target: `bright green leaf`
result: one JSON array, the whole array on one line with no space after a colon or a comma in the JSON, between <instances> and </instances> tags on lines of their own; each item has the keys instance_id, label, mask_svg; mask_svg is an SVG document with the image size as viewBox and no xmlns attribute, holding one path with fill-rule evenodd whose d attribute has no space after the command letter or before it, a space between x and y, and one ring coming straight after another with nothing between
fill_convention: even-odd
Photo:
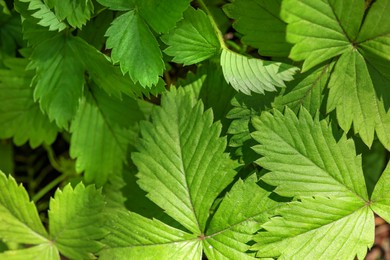
<instances>
[{"instance_id":1,"label":"bright green leaf","mask_svg":"<svg viewBox=\"0 0 390 260\"><path fill-rule=\"evenodd\" d=\"M162 38L169 47L164 52L173 57L173 62L182 63L185 65L195 64L211 57L218 53L221 47L218 38L214 29L212 26L208 17L203 11L199 9L196 10L190 6L184 14L184 19L178 23L174 29L170 31L166 38Z\"/></svg>"},{"instance_id":2,"label":"bright green leaf","mask_svg":"<svg viewBox=\"0 0 390 260\"><path fill-rule=\"evenodd\" d=\"M57 249L52 243L48 242L49 243L41 244L27 248L16 250L11 250L0 253L0 259L15 260L31 260L35 259L46 260L61 260L60 255Z\"/></svg>"},{"instance_id":3,"label":"bright green leaf","mask_svg":"<svg viewBox=\"0 0 390 260\"><path fill-rule=\"evenodd\" d=\"M286 29L287 25L283 22L279 16L282 0L233 0L232 3L224 6L225 11L229 17L235 20L233 27L239 32L243 34L242 41L247 44L259 49L259 53L264 56L281 57L288 57L292 45L285 40L286 36Z\"/></svg>"},{"instance_id":4,"label":"bright green leaf","mask_svg":"<svg viewBox=\"0 0 390 260\"><path fill-rule=\"evenodd\" d=\"M130 11L116 18L106 33L107 38L107 48L112 49L112 58L114 62L119 62L123 73L129 72L130 76L134 82L139 81L142 86L149 86L157 84L158 80L164 69L164 64L162 58L162 54L159 48L158 43L153 34L138 13L134 11Z\"/></svg>"},{"instance_id":5,"label":"bright green leaf","mask_svg":"<svg viewBox=\"0 0 390 260\"><path fill-rule=\"evenodd\" d=\"M388 188L390 184L390 164L387 165L387 166L375 187L373 194L372 193L371 203L370 207L380 216L388 222L390 222L390 198L388 190Z\"/></svg>"},{"instance_id":6,"label":"bright green leaf","mask_svg":"<svg viewBox=\"0 0 390 260\"><path fill-rule=\"evenodd\" d=\"M0 138L8 138L13 137L14 144L21 145L28 141L31 147L35 148L43 143L50 144L55 140L58 130L55 124L50 122L47 116L42 113L38 104L33 102L33 90L30 85L33 75L30 71L26 71L27 60L21 59L10 59L5 61L10 70L0 70L0 103L2 104L0 108L0 123L4 126L0 130Z\"/></svg>"},{"instance_id":7,"label":"bright green leaf","mask_svg":"<svg viewBox=\"0 0 390 260\"><path fill-rule=\"evenodd\" d=\"M22 186L18 186L14 178L10 176L7 178L5 174L0 171L0 236L4 241L28 244L39 244L48 242L48 235L41 222L36 208L33 202L31 202L26 191Z\"/></svg>"},{"instance_id":8,"label":"bright green leaf","mask_svg":"<svg viewBox=\"0 0 390 260\"><path fill-rule=\"evenodd\" d=\"M354 131L359 134L363 141L369 146L371 146L374 136L375 129L379 138L387 148L390 146L385 129L390 129L390 114L386 113L383 103L378 99L365 62L363 57L356 51L353 51L343 54L335 65L335 69L331 77L329 84L330 91L327 106L328 113L336 108L338 122L343 130L347 132L351 127L352 121L354 126Z\"/></svg>"},{"instance_id":9,"label":"bright green leaf","mask_svg":"<svg viewBox=\"0 0 390 260\"><path fill-rule=\"evenodd\" d=\"M256 162L266 169L271 170L262 179L271 185L276 186L275 192L283 196L331 196L354 197L359 198L363 201L367 201L368 197L362 169L361 156L356 156L354 143L344 135L336 142L331 128L326 121L313 120L305 108L302 108L298 118L290 109L286 108L285 115L275 109L273 115L267 111L260 116L253 119L253 125L257 131L252 134L253 138L262 145L254 146L255 151L264 156Z\"/></svg>"},{"instance_id":10,"label":"bright green leaf","mask_svg":"<svg viewBox=\"0 0 390 260\"><path fill-rule=\"evenodd\" d=\"M291 51L290 56L293 60L305 60L303 67L304 72L315 66L352 48L351 40L349 34L356 32L359 27L364 11L364 1L360 0L347 1L309 0L283 0L282 5L281 17L288 23L287 30L287 41L295 44Z\"/></svg>"},{"instance_id":11,"label":"bright green leaf","mask_svg":"<svg viewBox=\"0 0 390 260\"><path fill-rule=\"evenodd\" d=\"M221 64L226 81L232 85L236 90L248 95L252 92L263 94L266 91L276 91L276 87L285 87L284 81L291 81L298 68L278 62L268 61L247 57L233 52L227 49L222 49Z\"/></svg>"},{"instance_id":12,"label":"bright green leaf","mask_svg":"<svg viewBox=\"0 0 390 260\"><path fill-rule=\"evenodd\" d=\"M102 244L97 241L102 239L106 233L103 228L105 220L103 213L104 203L104 198L100 191L96 190L93 186L86 187L82 184L78 184L74 189L68 184L63 190L57 190L54 197L50 202L49 218L50 236L54 243L62 254L72 259L84 259L93 257L96 252L102 248Z\"/></svg>"},{"instance_id":13,"label":"bright green leaf","mask_svg":"<svg viewBox=\"0 0 390 260\"><path fill-rule=\"evenodd\" d=\"M194 100L185 97L182 91L171 91L171 93L165 96L162 101L162 108L157 108L153 111L151 116L153 124L146 122L141 125L142 143L139 149L140 153L135 153L132 157L139 170L139 184L141 188L148 192L148 197L167 212L170 216L192 232L200 234L205 228L211 205L219 194L231 181L235 174L233 170L235 163L229 159L228 155L223 153L226 146L226 140L219 137L221 126L217 124L212 124L213 118L210 109L203 114L203 107L201 103L194 104ZM219 179L217 184L211 180Z\"/></svg>"}]
</instances>

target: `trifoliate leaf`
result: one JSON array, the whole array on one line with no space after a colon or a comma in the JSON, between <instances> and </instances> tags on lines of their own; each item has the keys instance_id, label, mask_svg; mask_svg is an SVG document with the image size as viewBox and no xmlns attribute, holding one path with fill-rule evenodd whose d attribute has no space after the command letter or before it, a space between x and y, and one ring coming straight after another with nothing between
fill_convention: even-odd
<instances>
[{"instance_id":1,"label":"trifoliate leaf","mask_svg":"<svg viewBox=\"0 0 390 260\"><path fill-rule=\"evenodd\" d=\"M0 123L4 126L0 130L0 138L13 138L14 144L21 145L28 141L31 147L36 147L43 143L50 144L55 140L58 129L55 124L50 122L48 117L41 112L38 103L34 103L33 98L33 89L29 86L33 77L33 73L25 70L28 61L23 59L9 59L4 62L11 70L0 70L0 103L2 104L0 108Z\"/></svg>"},{"instance_id":2,"label":"trifoliate leaf","mask_svg":"<svg viewBox=\"0 0 390 260\"><path fill-rule=\"evenodd\" d=\"M81 101L80 107L71 126L72 135L71 140L70 154L73 158L77 158L76 165L76 170L79 172L85 171L85 181L92 182L102 186L106 181L108 176L116 172L122 171L122 166L126 159L128 146L134 143L137 136L137 132L138 122L145 118L142 107L147 105L144 103L140 103L135 100L125 96L122 101L113 97L109 97L106 93L95 86L91 85L87 94Z\"/></svg>"},{"instance_id":3,"label":"trifoliate leaf","mask_svg":"<svg viewBox=\"0 0 390 260\"><path fill-rule=\"evenodd\" d=\"M98 2L104 6L106 6L110 8L111 10L124 11L130 10L134 8L134 5L136 0L97 0L97 2Z\"/></svg>"},{"instance_id":4,"label":"trifoliate leaf","mask_svg":"<svg viewBox=\"0 0 390 260\"><path fill-rule=\"evenodd\" d=\"M159 0L150 0L146 1L142 0L134 0L141 15L146 22L152 27L155 32L159 33L163 33L167 32L175 26L176 22L180 20L183 16L183 12L190 6L190 0L165 0L162 2Z\"/></svg>"},{"instance_id":5,"label":"trifoliate leaf","mask_svg":"<svg viewBox=\"0 0 390 260\"><path fill-rule=\"evenodd\" d=\"M227 49L222 49L221 64L226 81L232 85L236 90L248 95L252 92L263 94L266 91L276 91L276 87L285 87L284 81L291 81L295 73L298 69L292 66L278 62L268 61L247 57L233 52Z\"/></svg>"},{"instance_id":6,"label":"trifoliate leaf","mask_svg":"<svg viewBox=\"0 0 390 260\"><path fill-rule=\"evenodd\" d=\"M235 174L233 170L235 163L230 160L227 154L222 153L226 146L226 140L219 138L221 129L219 124L212 124L213 118L210 110L203 114L203 107L201 103L194 104L192 99L183 97L183 91L173 91L162 100L162 108L156 108L152 113L151 117L154 124L163 127L156 127L146 121L141 127L142 139L142 145L139 149L140 153L135 153L132 157L139 171L139 184L141 188L148 192L148 197L167 212L170 216L192 232L200 234L204 230L209 213L209 209L218 195L231 181ZM215 186L211 180L216 178L220 181Z\"/></svg>"},{"instance_id":7,"label":"trifoliate leaf","mask_svg":"<svg viewBox=\"0 0 390 260\"><path fill-rule=\"evenodd\" d=\"M20 0L21 2L28 3L29 5L28 9L34 11L35 11L32 16L38 19L40 19L39 20L38 24L45 27L49 27L50 32L51 31L55 31L56 30L61 31L67 28L67 25L61 21L61 19L56 16L52 10L41 0Z\"/></svg>"},{"instance_id":8,"label":"trifoliate leaf","mask_svg":"<svg viewBox=\"0 0 390 260\"><path fill-rule=\"evenodd\" d=\"M102 239L106 233L103 228L105 220L103 210L105 202L102 194L92 186L85 187L83 184L79 184L73 189L69 184L62 190L57 190L54 197L50 202L49 218L50 236L53 241L62 254L72 259L85 259L93 257L96 252L102 248L102 244L96 241Z\"/></svg>"},{"instance_id":9,"label":"trifoliate leaf","mask_svg":"<svg viewBox=\"0 0 390 260\"><path fill-rule=\"evenodd\" d=\"M264 156L257 161L261 166L270 171L262 179L269 184L276 186L275 192L281 195L299 198L275 213L281 217L274 217L262 227L266 230L258 233L255 239L257 243L252 249L259 250L256 256L269 257L278 257L285 259L308 257L312 259L324 258L331 259L338 257L345 259L353 259L356 254L360 260L365 256L368 247L372 246L374 235L374 215L369 206L367 191L362 170L361 156L356 156L354 142L343 135L336 141L332 129L325 120L319 121L317 116L314 121L306 109L302 107L298 118L290 109L286 108L285 115L275 109L274 115L268 112L253 120L253 124L257 131L252 136L262 144L254 147L255 151Z\"/></svg>"},{"instance_id":10,"label":"trifoliate leaf","mask_svg":"<svg viewBox=\"0 0 390 260\"><path fill-rule=\"evenodd\" d=\"M233 0L232 3L224 6L225 11L229 17L235 20L233 27L239 32L243 34L242 41L247 44L259 49L259 53L264 56L279 57L288 57L292 45L285 40L286 36L286 23L282 21L279 16L281 7L281 0Z\"/></svg>"},{"instance_id":11,"label":"trifoliate leaf","mask_svg":"<svg viewBox=\"0 0 390 260\"><path fill-rule=\"evenodd\" d=\"M31 61L29 68L36 69L36 75L33 82L35 89L34 96L36 100L39 100L41 108L45 111L51 120L55 120L58 126L67 129L70 120L72 120L77 110L79 102L83 92L84 78L84 65L78 54L78 50L81 46L81 41L74 37L64 34L60 34L53 38L42 41L39 45L35 47L31 56Z\"/></svg>"},{"instance_id":12,"label":"trifoliate leaf","mask_svg":"<svg viewBox=\"0 0 390 260\"><path fill-rule=\"evenodd\" d=\"M372 195L372 199L370 207L380 216L388 222L390 222L390 198L388 190L388 188L390 184L390 164L388 164L377 184Z\"/></svg>"},{"instance_id":13,"label":"trifoliate leaf","mask_svg":"<svg viewBox=\"0 0 390 260\"><path fill-rule=\"evenodd\" d=\"M158 80L164 69L164 65L161 52L157 41L153 34L140 16L138 12L130 11L116 18L106 33L107 38L107 48L112 49L112 58L114 62L119 62L123 73L129 72L131 79L135 82L139 81L142 86L149 86L157 84ZM165 4L159 6L166 6Z\"/></svg>"},{"instance_id":14,"label":"trifoliate leaf","mask_svg":"<svg viewBox=\"0 0 390 260\"><path fill-rule=\"evenodd\" d=\"M184 19L178 23L174 29L170 31L166 38L162 38L169 47L164 52L173 57L173 61L179 63L183 63L184 65L188 65L197 63L207 59L217 54L221 47L215 31L211 24L207 15L200 9L196 10L190 6L184 14Z\"/></svg>"},{"instance_id":15,"label":"trifoliate leaf","mask_svg":"<svg viewBox=\"0 0 390 260\"><path fill-rule=\"evenodd\" d=\"M14 178L10 176L8 177L0 171L0 237L6 241L11 242L29 244L39 244L48 242L48 235L41 222L36 208L33 202L31 202L26 191L22 186L18 186Z\"/></svg>"},{"instance_id":16,"label":"trifoliate leaf","mask_svg":"<svg viewBox=\"0 0 390 260\"><path fill-rule=\"evenodd\" d=\"M219 122L212 124L212 116L210 112L203 112L202 104L182 89L176 90L172 88L170 92L163 96L161 107L156 107L151 116L153 124L145 122L141 126L142 139L137 153L132 154L133 161L138 166L139 186L148 192L147 196L164 210L172 218L179 222L181 228L175 228L157 220L151 220L134 213L114 212L108 228L110 233L104 241L109 247L102 251L101 258L108 259L126 257L144 259L152 258L198 259L204 252L209 259L223 259L230 255L238 259L252 258L244 253L248 248L247 242L251 240L253 234L268 218L278 203L269 198L270 192L257 186L257 178L252 176L244 182L239 180L223 199L214 216L210 219L211 208L221 191L226 188L235 173L236 164L224 153L226 141L219 136L221 126ZM218 178L218 183L210 181ZM232 207L238 210L232 212Z\"/></svg>"},{"instance_id":17,"label":"trifoliate leaf","mask_svg":"<svg viewBox=\"0 0 390 260\"><path fill-rule=\"evenodd\" d=\"M90 18L94 11L94 7L91 0L78 1L68 0L53 0L54 9L57 17L62 21L66 19L69 24L73 27L81 28Z\"/></svg>"},{"instance_id":18,"label":"trifoliate leaf","mask_svg":"<svg viewBox=\"0 0 390 260\"><path fill-rule=\"evenodd\" d=\"M264 113L259 117L253 119L253 125L257 131L252 134L253 138L262 144L254 147L255 151L264 156L257 161L259 165L271 171L262 178L265 182L278 187L274 190L281 195L290 197L297 196L334 196L339 195L345 197L354 196L364 200L368 200L361 163L361 156L356 156L355 147L353 141L343 136L336 142L331 127L327 125L326 121L313 120L306 109L302 108L298 119L290 109L286 108L285 115L275 109L274 115L268 112Z\"/></svg>"},{"instance_id":19,"label":"trifoliate leaf","mask_svg":"<svg viewBox=\"0 0 390 260\"><path fill-rule=\"evenodd\" d=\"M285 106L287 106L297 113L301 106L303 106L314 116L320 109L323 103L324 94L323 93L328 83L334 64L335 63L329 63L324 65L317 68L314 68L304 73L298 74L296 75L294 80L286 83L287 86L284 93L276 97L273 106L279 109L279 110L283 110Z\"/></svg>"},{"instance_id":20,"label":"trifoliate leaf","mask_svg":"<svg viewBox=\"0 0 390 260\"><path fill-rule=\"evenodd\" d=\"M377 97L370 75L363 57L356 51L352 51L343 54L337 62L329 84L330 91L327 106L328 113L336 108L338 122L342 129L347 132L351 127L352 121L354 126L354 131L359 134L363 141L370 147L374 137L374 131L376 131L379 138L387 148L390 146L386 132L381 129L390 129L390 116L386 111L382 102Z\"/></svg>"},{"instance_id":21,"label":"trifoliate leaf","mask_svg":"<svg viewBox=\"0 0 390 260\"><path fill-rule=\"evenodd\" d=\"M282 6L281 17L288 23L287 30L287 41L295 44L291 51L290 56L293 60L305 60L302 71L306 71L315 66L352 48L352 43L356 38L364 12L364 1L359 0L347 1L326 1L318 0L314 1L310 0L288 0L282 2Z\"/></svg>"}]
</instances>

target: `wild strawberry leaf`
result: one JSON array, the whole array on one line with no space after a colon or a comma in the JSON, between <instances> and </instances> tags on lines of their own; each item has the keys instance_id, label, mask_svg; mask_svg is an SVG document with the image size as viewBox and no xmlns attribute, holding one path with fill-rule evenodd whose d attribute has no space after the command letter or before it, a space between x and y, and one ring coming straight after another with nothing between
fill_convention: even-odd
<instances>
[{"instance_id":1,"label":"wild strawberry leaf","mask_svg":"<svg viewBox=\"0 0 390 260\"><path fill-rule=\"evenodd\" d=\"M66 0L52 0L52 5L54 6L54 10L57 17L62 21L66 19L69 24L73 27L81 28L91 17L94 11L94 6L91 0L80 1Z\"/></svg>"}]
</instances>

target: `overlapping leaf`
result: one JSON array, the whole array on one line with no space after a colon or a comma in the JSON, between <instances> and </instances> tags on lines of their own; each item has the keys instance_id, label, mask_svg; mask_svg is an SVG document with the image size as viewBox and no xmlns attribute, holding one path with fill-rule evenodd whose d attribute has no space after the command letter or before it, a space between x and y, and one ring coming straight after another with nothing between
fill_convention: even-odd
<instances>
[{"instance_id":1,"label":"overlapping leaf","mask_svg":"<svg viewBox=\"0 0 390 260\"><path fill-rule=\"evenodd\" d=\"M285 87L284 81L291 81L297 69L297 68L290 65L278 62L267 61L248 57L235 53L227 49L223 49L221 56L221 64L226 81L232 85L236 90L248 95L252 92L263 94L266 91L276 91L276 87Z\"/></svg>"},{"instance_id":2,"label":"overlapping leaf","mask_svg":"<svg viewBox=\"0 0 390 260\"><path fill-rule=\"evenodd\" d=\"M54 9L57 17L62 21L66 19L69 24L73 27L81 28L90 18L93 13L94 9L93 4L91 0L80 1L66 0L53 0L52 3L54 5Z\"/></svg>"},{"instance_id":3,"label":"overlapping leaf","mask_svg":"<svg viewBox=\"0 0 390 260\"><path fill-rule=\"evenodd\" d=\"M71 130L72 134L71 141L70 153L73 158L77 158L76 166L76 170L80 172L85 170L85 178L88 183L93 181L99 185L103 185L106 181L109 175L121 170L127 156L128 147L130 144L134 145L137 134L138 121L145 118L144 112L149 106L145 103L140 103L133 99L126 97L122 100L110 97L104 92L92 84L86 97L82 99L79 109L71 126Z\"/></svg>"},{"instance_id":4,"label":"overlapping leaf","mask_svg":"<svg viewBox=\"0 0 390 260\"><path fill-rule=\"evenodd\" d=\"M33 73L25 70L28 61L23 59L8 59L5 63L11 70L0 70L0 100L1 104L0 111L0 121L3 126L0 130L0 138L13 138L14 144L21 145L28 141L33 148L43 143L50 144L55 140L58 130L55 124L50 122L48 117L41 112L38 103L34 103L33 98L33 89L29 86L33 77Z\"/></svg>"},{"instance_id":5,"label":"overlapping leaf","mask_svg":"<svg viewBox=\"0 0 390 260\"><path fill-rule=\"evenodd\" d=\"M354 143L344 135L336 141L331 128L325 120L321 121L317 118L313 120L306 109L302 108L298 118L292 111L287 108L285 114L275 110L273 115L268 112L253 120L253 124L257 131L252 136L261 144L254 147L255 151L264 156L258 160L259 164L270 171L262 179L272 185L276 186L275 192L284 196L295 197L300 200L288 204L285 208L280 209L276 214L281 216L273 219L262 227L266 230L260 231L256 237L257 244L252 248L258 250L258 256L289 258L308 256L315 259L321 257L332 259L337 256L346 259L353 259L356 254L360 260L364 257L368 247L372 246L374 235L374 216L372 210L368 207L369 201L361 164L361 157L356 155Z\"/></svg>"},{"instance_id":6,"label":"overlapping leaf","mask_svg":"<svg viewBox=\"0 0 390 260\"><path fill-rule=\"evenodd\" d=\"M137 11L130 11L114 19L112 26L106 31L107 41L107 47L112 49L112 58L114 62L119 62L123 73L129 73L133 81L135 82L139 81L142 86L149 86L157 84L159 75L161 75L164 69L164 64L162 60L162 54L157 41L145 22Z\"/></svg>"},{"instance_id":7,"label":"overlapping leaf","mask_svg":"<svg viewBox=\"0 0 390 260\"><path fill-rule=\"evenodd\" d=\"M42 26L47 27L52 31L56 30L61 31L67 28L67 25L58 18L54 12L41 0L19 0L20 2L27 3L29 4L28 9L35 12L31 15L39 20L38 24Z\"/></svg>"},{"instance_id":8,"label":"overlapping leaf","mask_svg":"<svg viewBox=\"0 0 390 260\"><path fill-rule=\"evenodd\" d=\"M212 26L208 17L203 11L199 9L196 10L190 6L184 14L184 19L178 23L178 25L172 30L169 33L165 39L166 44L169 46L164 52L173 57L173 62L182 63L185 65L195 64L209 58L218 53L221 47L213 27Z\"/></svg>"},{"instance_id":9,"label":"overlapping leaf","mask_svg":"<svg viewBox=\"0 0 390 260\"><path fill-rule=\"evenodd\" d=\"M93 254L100 250L103 246L98 241L104 237L106 233L103 228L105 222L105 218L103 214L104 203L104 198L100 191L96 190L93 185L86 187L82 184L78 184L74 189L68 184L63 190L57 190L54 197L50 202L49 220L50 236L61 253L62 254L72 259L80 259L93 258Z\"/></svg>"},{"instance_id":10,"label":"overlapping leaf","mask_svg":"<svg viewBox=\"0 0 390 260\"><path fill-rule=\"evenodd\" d=\"M153 111L151 117L153 124L145 122L142 126L142 140L138 151L132 157L139 170L139 185L148 193L148 197L186 229L178 229L156 220L150 220L133 213L118 213L113 216L109 234L105 241L110 247L102 251L102 259L108 259L122 256L141 258L146 258L157 255L164 258L187 259L199 258L203 250L210 259L225 258L229 255L241 259L252 258L244 253L250 247L246 244L253 234L267 218L273 209L278 203L268 198L269 192L256 185L257 178L253 176L245 182L238 181L222 202L209 225L211 207L220 193L232 180L235 173L234 169L237 165L224 152L227 141L219 137L221 124L213 123L210 111L203 112L202 104L181 90L173 90L162 99L162 106ZM232 213L232 204L237 210ZM251 203L257 207L246 207Z\"/></svg>"},{"instance_id":11,"label":"overlapping leaf","mask_svg":"<svg viewBox=\"0 0 390 260\"><path fill-rule=\"evenodd\" d=\"M279 57L288 57L292 45L285 40L286 36L286 24L279 16L282 0L231 0L232 3L224 6L225 11L229 17L235 20L233 27L239 32L243 34L242 41L247 44L259 49L259 53L264 56Z\"/></svg>"}]
</instances>

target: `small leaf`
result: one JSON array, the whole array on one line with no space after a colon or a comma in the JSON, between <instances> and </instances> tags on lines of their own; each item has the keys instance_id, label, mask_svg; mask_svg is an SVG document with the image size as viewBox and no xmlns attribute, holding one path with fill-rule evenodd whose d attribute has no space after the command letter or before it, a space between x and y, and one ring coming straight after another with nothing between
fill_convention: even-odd
<instances>
[{"instance_id":1,"label":"small leaf","mask_svg":"<svg viewBox=\"0 0 390 260\"><path fill-rule=\"evenodd\" d=\"M370 206L375 212L376 213L388 222L390 222L390 198L388 190L388 188L390 184L390 164L388 164L386 168L382 174L374 189L371 200L371 204Z\"/></svg>"},{"instance_id":2,"label":"small leaf","mask_svg":"<svg viewBox=\"0 0 390 260\"><path fill-rule=\"evenodd\" d=\"M90 19L92 14L93 14L94 8L93 4L91 0L78 1L68 0L53 0L54 9L57 17L62 21L66 19L71 26L74 27L81 28Z\"/></svg>"},{"instance_id":3,"label":"small leaf","mask_svg":"<svg viewBox=\"0 0 390 260\"><path fill-rule=\"evenodd\" d=\"M264 56L279 57L286 57L289 55L292 45L286 41L286 24L279 16L282 0L233 0L232 3L225 5L224 10L230 18L234 19L233 27L239 32L243 34L242 41L247 44L259 49L259 53Z\"/></svg>"},{"instance_id":4,"label":"small leaf","mask_svg":"<svg viewBox=\"0 0 390 260\"><path fill-rule=\"evenodd\" d=\"M48 243L48 235L41 222L36 208L33 202L31 202L26 191L22 186L18 186L14 178L10 176L7 178L5 174L0 171L0 237L6 241L11 242L29 244L33 244Z\"/></svg>"},{"instance_id":5,"label":"small leaf","mask_svg":"<svg viewBox=\"0 0 390 260\"><path fill-rule=\"evenodd\" d=\"M188 65L197 63L207 59L218 53L221 47L215 32L207 15L200 9L196 10L190 6L184 14L184 19L178 23L174 29L170 31L167 37L163 38L164 42L169 46L164 52L173 57L173 61L179 63L183 63L184 65Z\"/></svg>"},{"instance_id":6,"label":"small leaf","mask_svg":"<svg viewBox=\"0 0 390 260\"><path fill-rule=\"evenodd\" d=\"M139 81L142 86L149 86L157 84L158 80L164 69L164 64L162 58L162 54L159 48L158 43L153 34L138 13L134 11L130 11L116 18L106 33L107 38L107 48L112 49L112 58L114 62L119 62L123 73L129 72L131 79L135 82Z\"/></svg>"},{"instance_id":7,"label":"small leaf","mask_svg":"<svg viewBox=\"0 0 390 260\"><path fill-rule=\"evenodd\" d=\"M284 81L291 81L295 73L298 69L289 65L278 62L260 60L260 59L251 58L238 54L223 48L221 58L221 64L226 81L232 85L236 90L248 95L252 92L263 94L266 91L276 91L276 87L285 87Z\"/></svg>"},{"instance_id":8,"label":"small leaf","mask_svg":"<svg viewBox=\"0 0 390 260\"><path fill-rule=\"evenodd\" d=\"M130 10L134 8L135 0L97 0L97 2L98 2L104 6L106 6L110 8L111 10L122 11L126 11Z\"/></svg>"},{"instance_id":9,"label":"small leaf","mask_svg":"<svg viewBox=\"0 0 390 260\"><path fill-rule=\"evenodd\" d=\"M73 190L69 184L62 190L57 190L54 197L50 202L49 218L50 236L57 247L62 254L72 259L84 259L93 257L93 254L102 248L102 244L98 242L106 234L103 228L105 219L103 213L104 204L104 199L100 191L96 190L93 186L86 187L82 184L78 184Z\"/></svg>"},{"instance_id":10,"label":"small leaf","mask_svg":"<svg viewBox=\"0 0 390 260\"><path fill-rule=\"evenodd\" d=\"M67 28L67 25L61 21L61 19L56 16L53 11L51 11L49 7L44 3L40 0L20 0L20 1L25 3L29 3L29 5L28 9L31 10L37 10L32 16L38 19L40 19L39 20L38 24L45 27L49 27L50 32L51 31L55 31L56 30L61 31Z\"/></svg>"}]
</instances>

